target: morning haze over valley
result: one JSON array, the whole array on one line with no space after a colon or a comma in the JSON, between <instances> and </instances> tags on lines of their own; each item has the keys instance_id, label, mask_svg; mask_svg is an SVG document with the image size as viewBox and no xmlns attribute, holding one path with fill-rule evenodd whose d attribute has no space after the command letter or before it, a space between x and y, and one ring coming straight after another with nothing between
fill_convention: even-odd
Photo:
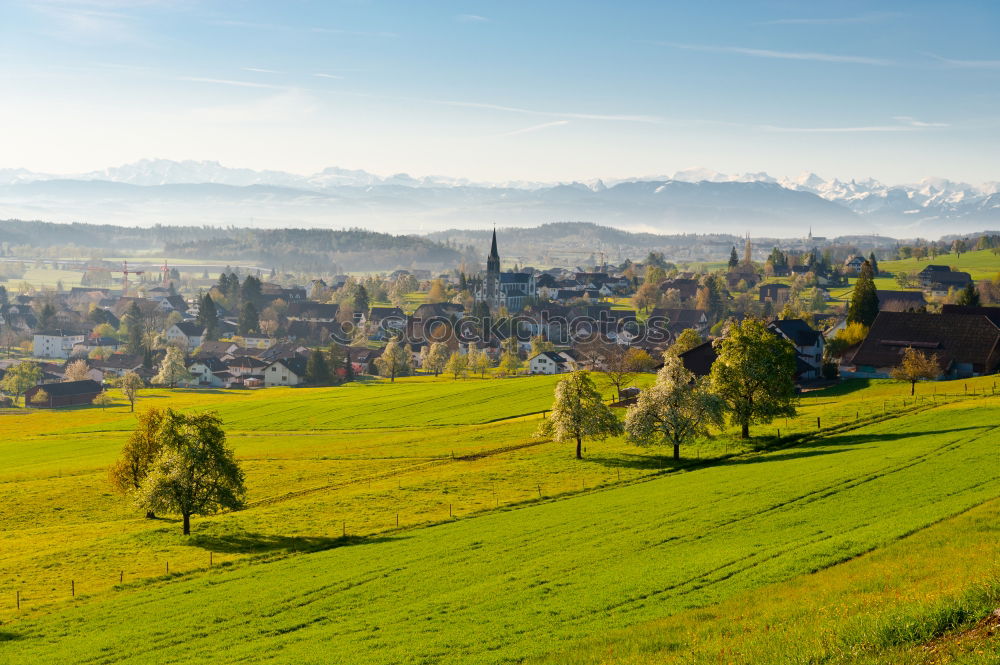
<instances>
[{"instance_id":1,"label":"morning haze over valley","mask_svg":"<svg viewBox=\"0 0 1000 665\"><path fill-rule=\"evenodd\" d=\"M997 8L987 1L934 2L507 2L356 0L286 3L184 0L10 0L0 10L0 373L0 663L279 663L605 665L991 665L1000 662L1000 205Z\"/></svg>"}]
</instances>

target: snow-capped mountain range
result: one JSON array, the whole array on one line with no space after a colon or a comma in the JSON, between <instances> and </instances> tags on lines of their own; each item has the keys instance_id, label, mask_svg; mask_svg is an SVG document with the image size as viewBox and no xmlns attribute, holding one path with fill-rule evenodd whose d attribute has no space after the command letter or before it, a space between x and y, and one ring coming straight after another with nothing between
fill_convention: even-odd
<instances>
[{"instance_id":1,"label":"snow-capped mountain range","mask_svg":"<svg viewBox=\"0 0 1000 665\"><path fill-rule=\"evenodd\" d=\"M402 232L430 231L460 223L534 224L572 219L669 232L741 232L751 227L755 233L789 233L811 225L818 234L857 232L932 236L997 227L1000 220L1000 181L974 185L932 177L913 184L887 185L871 178L843 181L806 173L793 178L776 178L765 173L725 174L698 167L666 175L560 183L519 181L494 183L439 176L415 177L405 174L382 176L363 171L331 167L310 175L227 167L213 161L177 161L154 159L81 174L44 174L21 169L0 169L0 216L100 222L165 223L252 223L258 225L361 225Z\"/></svg>"}]
</instances>

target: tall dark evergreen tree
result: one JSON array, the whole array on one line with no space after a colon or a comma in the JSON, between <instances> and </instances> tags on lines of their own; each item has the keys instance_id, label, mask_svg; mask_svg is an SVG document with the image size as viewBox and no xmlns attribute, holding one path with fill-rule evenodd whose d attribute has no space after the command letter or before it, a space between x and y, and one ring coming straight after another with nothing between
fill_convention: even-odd
<instances>
[{"instance_id":1,"label":"tall dark evergreen tree","mask_svg":"<svg viewBox=\"0 0 1000 665\"><path fill-rule=\"evenodd\" d=\"M879 270L878 263L873 251L872 251L868 259L869 263L871 263L873 275L878 276L880 271Z\"/></svg>"},{"instance_id":2,"label":"tall dark evergreen tree","mask_svg":"<svg viewBox=\"0 0 1000 665\"><path fill-rule=\"evenodd\" d=\"M359 284L353 298L351 305L354 312L367 312L369 308L369 299L367 291L364 286Z\"/></svg>"},{"instance_id":3,"label":"tall dark evergreen tree","mask_svg":"<svg viewBox=\"0 0 1000 665\"><path fill-rule=\"evenodd\" d=\"M331 371L324 353L318 349L314 349L310 354L306 366L306 382L313 385L328 385L331 381Z\"/></svg>"},{"instance_id":4,"label":"tall dark evergreen tree","mask_svg":"<svg viewBox=\"0 0 1000 665\"><path fill-rule=\"evenodd\" d=\"M739 264L739 257L735 248L733 245L731 252L728 263L728 268L732 269L736 268Z\"/></svg>"},{"instance_id":5,"label":"tall dark evergreen tree","mask_svg":"<svg viewBox=\"0 0 1000 665\"><path fill-rule=\"evenodd\" d=\"M130 354L141 354L145 352L145 330L143 318L141 310L136 301L133 301L127 310L124 317L124 321L127 331L127 349Z\"/></svg>"},{"instance_id":6,"label":"tall dark evergreen tree","mask_svg":"<svg viewBox=\"0 0 1000 665\"><path fill-rule=\"evenodd\" d=\"M848 323L861 323L866 326L871 326L879 312L879 303L874 280L872 265L866 260L862 265L859 277L855 284L848 310Z\"/></svg>"},{"instance_id":7,"label":"tall dark evergreen tree","mask_svg":"<svg viewBox=\"0 0 1000 665\"><path fill-rule=\"evenodd\" d=\"M217 340L219 331L219 322L217 309L214 302L209 294L204 294L200 300L197 321L199 325L204 326L206 332L205 337L209 340Z\"/></svg>"},{"instance_id":8,"label":"tall dark evergreen tree","mask_svg":"<svg viewBox=\"0 0 1000 665\"><path fill-rule=\"evenodd\" d=\"M247 301L243 304L238 321L238 334L243 335L247 335L258 331L260 326L259 319L259 314L257 309L252 302Z\"/></svg>"},{"instance_id":9,"label":"tall dark evergreen tree","mask_svg":"<svg viewBox=\"0 0 1000 665\"><path fill-rule=\"evenodd\" d=\"M243 303L253 303L256 308L261 304L262 290L261 280L253 275L248 275L240 288L240 298Z\"/></svg>"}]
</instances>

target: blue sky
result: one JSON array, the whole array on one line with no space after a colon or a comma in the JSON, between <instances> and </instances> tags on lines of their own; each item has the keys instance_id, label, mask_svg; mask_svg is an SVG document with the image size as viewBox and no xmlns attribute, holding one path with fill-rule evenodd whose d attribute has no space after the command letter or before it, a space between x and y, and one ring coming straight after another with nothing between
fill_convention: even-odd
<instances>
[{"instance_id":1,"label":"blue sky","mask_svg":"<svg viewBox=\"0 0 1000 665\"><path fill-rule=\"evenodd\" d=\"M262 2L197 2L190 0L4 0L0 5L0 166L74 173L149 158L217 160L229 166L312 172L331 165L381 173L439 174L482 180L564 180L668 174L690 167L793 176L806 170L841 179L874 177L891 182L911 182L930 175L977 182L1000 179L1000 47L1000 2L559 2L479 2L346 0Z\"/></svg>"}]
</instances>

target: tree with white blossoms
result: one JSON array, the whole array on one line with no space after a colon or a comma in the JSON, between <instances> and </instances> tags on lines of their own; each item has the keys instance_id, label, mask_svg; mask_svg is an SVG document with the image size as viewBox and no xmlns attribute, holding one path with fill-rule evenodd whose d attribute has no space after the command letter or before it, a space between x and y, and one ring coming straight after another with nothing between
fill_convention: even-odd
<instances>
[{"instance_id":1,"label":"tree with white blossoms","mask_svg":"<svg viewBox=\"0 0 1000 665\"><path fill-rule=\"evenodd\" d=\"M159 373L154 377L153 382L157 384L168 386L172 388L176 386L179 382L192 379L192 375L188 371L186 365L184 352L177 346L171 345L166 348L166 354L160 365Z\"/></svg>"},{"instance_id":2,"label":"tree with white blossoms","mask_svg":"<svg viewBox=\"0 0 1000 665\"><path fill-rule=\"evenodd\" d=\"M423 360L423 368L427 371L433 372L435 377L439 375L445 368L449 361L448 346L441 342L435 342L424 348L425 352Z\"/></svg>"},{"instance_id":3,"label":"tree with white blossoms","mask_svg":"<svg viewBox=\"0 0 1000 665\"><path fill-rule=\"evenodd\" d=\"M576 441L576 459L582 459L582 441L586 438L596 438L602 440L622 433L622 426L620 421L604 403L588 372L582 370L573 373L559 381L555 389L555 399L550 412L540 425L537 435L549 437L559 442Z\"/></svg>"},{"instance_id":4,"label":"tree with white blossoms","mask_svg":"<svg viewBox=\"0 0 1000 665\"><path fill-rule=\"evenodd\" d=\"M450 356L445 367L446 371L452 374L454 379L462 378L466 375L468 368L468 357L455 350Z\"/></svg>"},{"instance_id":5,"label":"tree with white blossoms","mask_svg":"<svg viewBox=\"0 0 1000 665\"><path fill-rule=\"evenodd\" d=\"M381 376L390 378L391 383L398 376L404 376L412 373L412 356L408 349L402 344L398 338L393 338L386 345L381 356L374 361Z\"/></svg>"},{"instance_id":6,"label":"tree with white blossoms","mask_svg":"<svg viewBox=\"0 0 1000 665\"><path fill-rule=\"evenodd\" d=\"M654 384L640 393L635 404L627 410L624 428L628 440L636 445L673 445L673 459L680 460L680 445L696 437L708 435L712 426L720 426L723 422L723 402L708 391L706 379L696 381L694 375L684 367L683 362L675 355L665 354L663 367L658 373Z\"/></svg>"},{"instance_id":7,"label":"tree with white blossoms","mask_svg":"<svg viewBox=\"0 0 1000 665\"><path fill-rule=\"evenodd\" d=\"M479 373L481 377L484 377L486 372L491 366L491 360L488 354L484 351L472 346L467 353L469 369L475 373Z\"/></svg>"}]
</instances>

